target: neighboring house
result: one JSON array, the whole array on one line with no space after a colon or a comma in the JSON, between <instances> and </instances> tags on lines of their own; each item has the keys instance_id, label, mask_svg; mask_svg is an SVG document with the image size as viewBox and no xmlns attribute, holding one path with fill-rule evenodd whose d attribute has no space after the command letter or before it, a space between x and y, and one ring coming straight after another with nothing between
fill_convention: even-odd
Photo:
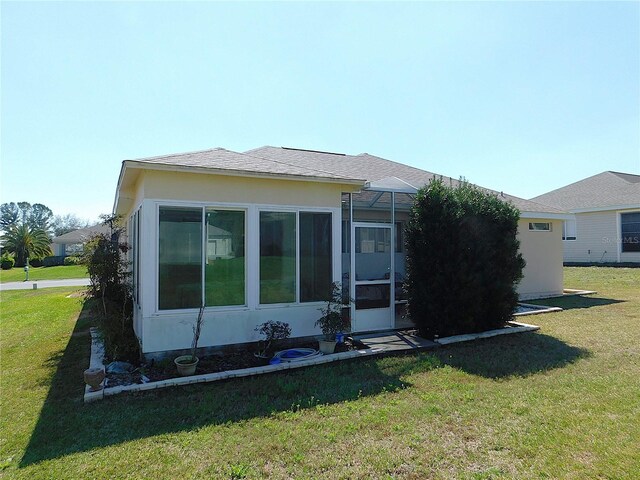
<instances>
[{"instance_id":1,"label":"neighboring house","mask_svg":"<svg viewBox=\"0 0 640 480\"><path fill-rule=\"evenodd\" d=\"M108 234L110 230L108 226L98 224L96 225L76 230L67 233L53 238L51 246L54 256L72 256L82 253L84 244L88 239L94 235L102 233Z\"/></svg>"},{"instance_id":2,"label":"neighboring house","mask_svg":"<svg viewBox=\"0 0 640 480\"><path fill-rule=\"evenodd\" d=\"M536 197L531 200L567 211L575 215L574 219L565 221L563 234L564 254L564 261L584 263L627 262L640 262L640 175L606 171Z\"/></svg>"},{"instance_id":3,"label":"neighboring house","mask_svg":"<svg viewBox=\"0 0 640 480\"><path fill-rule=\"evenodd\" d=\"M192 337L192 326L202 302L207 306L200 345L204 347L243 343L260 339L254 327L270 319L289 322L293 338L320 334L314 325L330 282L338 281L355 302L347 308L355 332L407 327L405 296L401 286L405 276L405 256L403 231L416 190L427 183L435 174L368 154L351 155L286 148L264 147L242 153L219 149L123 161L113 211L126 219L134 286L134 328L145 354L189 348ZM562 294L562 220L571 217L556 208L494 192L521 210L519 229L520 247L527 263L519 291L522 299ZM445 182L455 185L459 182L445 177Z\"/></svg>"}]
</instances>

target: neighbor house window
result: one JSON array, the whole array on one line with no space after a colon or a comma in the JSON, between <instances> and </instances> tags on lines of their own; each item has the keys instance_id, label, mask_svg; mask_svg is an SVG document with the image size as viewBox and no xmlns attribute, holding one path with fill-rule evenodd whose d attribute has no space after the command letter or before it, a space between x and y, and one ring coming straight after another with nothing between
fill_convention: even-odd
<instances>
[{"instance_id":1,"label":"neighbor house window","mask_svg":"<svg viewBox=\"0 0 640 480\"><path fill-rule=\"evenodd\" d=\"M290 212L260 212L260 303L265 304L296 302L296 213Z\"/></svg>"},{"instance_id":2,"label":"neighbor house window","mask_svg":"<svg viewBox=\"0 0 640 480\"><path fill-rule=\"evenodd\" d=\"M326 298L332 279L332 214L327 212L272 212L262 211L260 215L260 304L267 304L322 301Z\"/></svg>"},{"instance_id":3,"label":"neighbor house window","mask_svg":"<svg viewBox=\"0 0 640 480\"><path fill-rule=\"evenodd\" d=\"M636 212L632 213L624 213L620 215L621 225L621 230L622 252L640 252L640 212Z\"/></svg>"},{"instance_id":4,"label":"neighbor house window","mask_svg":"<svg viewBox=\"0 0 640 480\"><path fill-rule=\"evenodd\" d=\"M167 309L198 308L202 303L202 208L172 207L159 207L159 253L158 302L160 310Z\"/></svg>"},{"instance_id":5,"label":"neighbor house window","mask_svg":"<svg viewBox=\"0 0 640 480\"><path fill-rule=\"evenodd\" d=\"M529 222L529 230L532 231L551 231L551 223L549 222Z\"/></svg>"},{"instance_id":6,"label":"neighbor house window","mask_svg":"<svg viewBox=\"0 0 640 480\"><path fill-rule=\"evenodd\" d=\"M224 210L213 208L207 208L205 212L206 217L205 226L206 243L205 250L205 306L222 306L245 305L245 211Z\"/></svg>"},{"instance_id":7,"label":"neighbor house window","mask_svg":"<svg viewBox=\"0 0 640 480\"><path fill-rule=\"evenodd\" d=\"M576 220L565 220L563 223L563 235L562 240L576 240L577 236L577 231Z\"/></svg>"}]
</instances>

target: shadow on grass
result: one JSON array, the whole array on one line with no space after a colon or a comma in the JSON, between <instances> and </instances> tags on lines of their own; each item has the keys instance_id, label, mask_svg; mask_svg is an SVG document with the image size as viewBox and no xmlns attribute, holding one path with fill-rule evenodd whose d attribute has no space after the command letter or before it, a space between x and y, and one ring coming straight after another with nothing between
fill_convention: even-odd
<instances>
[{"instance_id":1,"label":"shadow on grass","mask_svg":"<svg viewBox=\"0 0 640 480\"><path fill-rule=\"evenodd\" d=\"M525 376L566 366L591 355L588 350L568 345L554 337L533 332L496 337L474 342L469 342L448 346L437 351L436 355L443 363L460 369L471 374L496 379L514 376Z\"/></svg>"},{"instance_id":2,"label":"shadow on grass","mask_svg":"<svg viewBox=\"0 0 640 480\"><path fill-rule=\"evenodd\" d=\"M396 391L412 386L405 379L408 374L431 371L444 363L474 374L495 378L532 373L564 366L588 355L587 351L569 346L552 337L538 334L521 334L444 348L432 353L422 353L388 357L381 359L363 359L255 377L228 380L224 382L165 389L138 394L114 397L86 405L82 402L83 388L82 373L88 364L90 340L85 333L90 325L89 312L84 308L63 354L53 354L50 360L56 369L38 420L19 466L24 467L46 460L153 436L197 429L204 426L226 424L259 417L279 416L318 405L348 401L389 391Z\"/></svg>"},{"instance_id":3,"label":"shadow on grass","mask_svg":"<svg viewBox=\"0 0 640 480\"><path fill-rule=\"evenodd\" d=\"M589 308L605 306L625 302L622 300L584 296L579 296L557 297L553 298L529 301L528 303L548 306L559 307L565 310Z\"/></svg>"},{"instance_id":4,"label":"shadow on grass","mask_svg":"<svg viewBox=\"0 0 640 480\"><path fill-rule=\"evenodd\" d=\"M197 429L203 426L235 422L258 417L266 417L332 403L347 401L387 391L395 391L411 386L400 378L410 371L427 371L437 367L438 361L432 356L423 354L406 358L393 357L382 360L358 360L286 372L206 384L164 389L153 392L119 396L88 404L83 404L82 397L84 390L82 375L89 362L90 339L85 333L91 325L88 310L85 306L65 350L52 355L49 361L56 369L50 384L50 389L20 464L21 468L45 460L156 435Z\"/></svg>"}]
</instances>

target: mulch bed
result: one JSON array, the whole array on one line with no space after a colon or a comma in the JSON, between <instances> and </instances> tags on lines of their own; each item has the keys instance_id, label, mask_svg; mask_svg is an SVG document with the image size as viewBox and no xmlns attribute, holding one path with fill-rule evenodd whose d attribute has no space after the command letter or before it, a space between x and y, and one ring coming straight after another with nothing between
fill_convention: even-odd
<instances>
[{"instance_id":1,"label":"mulch bed","mask_svg":"<svg viewBox=\"0 0 640 480\"><path fill-rule=\"evenodd\" d=\"M153 361L148 364L142 365L133 372L124 374L107 373L107 379L104 385L108 387L145 383L164 380L178 377L177 370L172 357L161 361ZM196 375L268 365L268 362L255 356L253 350L241 350L233 352L219 352L201 357L196 370ZM368 347L362 343L347 337L344 342L336 345L335 353L364 349ZM291 348L318 348L318 342L306 342Z\"/></svg>"}]
</instances>

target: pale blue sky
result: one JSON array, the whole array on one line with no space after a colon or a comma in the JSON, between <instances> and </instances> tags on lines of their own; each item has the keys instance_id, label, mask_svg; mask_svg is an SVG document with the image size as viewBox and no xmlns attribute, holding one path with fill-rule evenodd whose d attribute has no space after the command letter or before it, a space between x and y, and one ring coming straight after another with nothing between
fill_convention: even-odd
<instances>
[{"instance_id":1,"label":"pale blue sky","mask_svg":"<svg viewBox=\"0 0 640 480\"><path fill-rule=\"evenodd\" d=\"M636 2L504 3L16 3L2 2L1 201L43 202L58 214L75 213L88 219L111 210L121 160L218 146L241 151L268 144L357 154L366 152L528 198L608 169L640 174L640 4Z\"/></svg>"}]
</instances>

